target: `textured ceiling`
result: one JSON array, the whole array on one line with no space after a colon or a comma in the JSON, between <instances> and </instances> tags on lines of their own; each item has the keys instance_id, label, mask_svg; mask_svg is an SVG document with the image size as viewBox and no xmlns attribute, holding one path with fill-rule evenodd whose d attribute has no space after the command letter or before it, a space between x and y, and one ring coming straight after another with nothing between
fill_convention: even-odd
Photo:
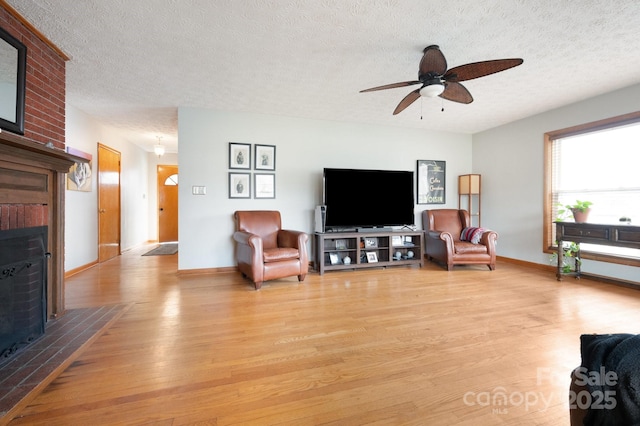
<instances>
[{"instance_id":1,"label":"textured ceiling","mask_svg":"<svg viewBox=\"0 0 640 426\"><path fill-rule=\"evenodd\" d=\"M640 83L640 0L452 0L446 1L410 0L6 0L72 59L67 64L67 102L103 123L127 131L129 140L150 150L159 135L172 151L177 151L177 106L188 106L279 115L473 133L614 90ZM520 57L525 63L511 70L463 83L476 99L466 106L437 98L419 100L397 116L391 115L398 102L416 86L362 94L358 91L374 86L416 79L423 48L434 43L440 46L450 67L483 60Z\"/></svg>"}]
</instances>

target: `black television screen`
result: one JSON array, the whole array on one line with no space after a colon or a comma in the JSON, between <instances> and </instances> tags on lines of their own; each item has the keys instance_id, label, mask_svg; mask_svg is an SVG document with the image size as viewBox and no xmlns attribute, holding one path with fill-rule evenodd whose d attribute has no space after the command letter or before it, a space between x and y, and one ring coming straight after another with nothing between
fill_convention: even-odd
<instances>
[{"instance_id":1,"label":"black television screen","mask_svg":"<svg viewBox=\"0 0 640 426\"><path fill-rule=\"evenodd\" d=\"M414 225L414 179L413 172L407 171L345 169L325 168L323 178L323 202L326 207L325 227L329 229L344 228L398 226Z\"/></svg>"}]
</instances>

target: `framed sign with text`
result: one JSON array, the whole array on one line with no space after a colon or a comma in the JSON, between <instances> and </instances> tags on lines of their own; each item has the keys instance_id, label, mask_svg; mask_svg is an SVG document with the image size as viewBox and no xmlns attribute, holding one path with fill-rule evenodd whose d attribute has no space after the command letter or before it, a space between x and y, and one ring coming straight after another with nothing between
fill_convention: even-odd
<instances>
[{"instance_id":1,"label":"framed sign with text","mask_svg":"<svg viewBox=\"0 0 640 426\"><path fill-rule=\"evenodd\" d=\"M417 204L446 204L446 161L424 160L417 160Z\"/></svg>"}]
</instances>

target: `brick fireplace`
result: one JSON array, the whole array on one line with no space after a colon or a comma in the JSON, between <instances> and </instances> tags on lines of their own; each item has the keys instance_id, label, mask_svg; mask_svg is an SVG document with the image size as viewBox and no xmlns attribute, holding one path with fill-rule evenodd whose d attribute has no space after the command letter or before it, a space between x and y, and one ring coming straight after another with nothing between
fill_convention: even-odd
<instances>
[{"instance_id":1,"label":"brick fireplace","mask_svg":"<svg viewBox=\"0 0 640 426\"><path fill-rule=\"evenodd\" d=\"M11 230L42 226L47 226L47 251L52 254L48 263L46 292L46 310L49 318L63 314L65 310L64 295L64 210L65 174L76 161L87 161L65 152L65 62L70 59L9 5L0 1L0 26L27 47L24 129L24 136L0 130L0 230Z\"/></svg>"},{"instance_id":2,"label":"brick fireplace","mask_svg":"<svg viewBox=\"0 0 640 426\"><path fill-rule=\"evenodd\" d=\"M47 275L47 311L49 318L64 314L64 204L65 174L76 161L85 161L61 150L52 148L6 132L0 132L0 231L27 229L42 226L47 227L47 252L51 253Z\"/></svg>"}]
</instances>

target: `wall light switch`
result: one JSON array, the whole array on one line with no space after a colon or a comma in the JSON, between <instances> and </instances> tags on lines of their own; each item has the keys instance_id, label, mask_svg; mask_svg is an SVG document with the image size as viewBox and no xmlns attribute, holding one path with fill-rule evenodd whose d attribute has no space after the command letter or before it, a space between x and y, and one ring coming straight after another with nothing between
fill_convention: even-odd
<instances>
[{"instance_id":1,"label":"wall light switch","mask_svg":"<svg viewBox=\"0 0 640 426\"><path fill-rule=\"evenodd\" d=\"M195 195L206 195L206 186L192 186L192 194Z\"/></svg>"}]
</instances>

